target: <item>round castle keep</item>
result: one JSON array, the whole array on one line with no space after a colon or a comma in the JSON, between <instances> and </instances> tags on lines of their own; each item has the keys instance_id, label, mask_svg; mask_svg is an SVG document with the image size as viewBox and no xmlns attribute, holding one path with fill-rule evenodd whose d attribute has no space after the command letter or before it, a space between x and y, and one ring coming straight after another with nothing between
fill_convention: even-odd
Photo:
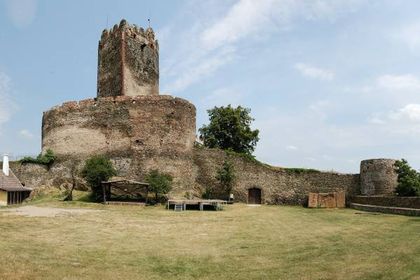
<instances>
[{"instance_id":1,"label":"round castle keep","mask_svg":"<svg viewBox=\"0 0 420 280\"><path fill-rule=\"evenodd\" d=\"M362 195L386 195L393 194L397 185L397 174L394 167L395 160L391 159L371 159L367 160L362 160L360 167L360 189Z\"/></svg>"},{"instance_id":2,"label":"round castle keep","mask_svg":"<svg viewBox=\"0 0 420 280\"><path fill-rule=\"evenodd\" d=\"M164 154L181 157L191 153L195 138L195 106L185 100L168 96L140 96L132 97L121 96L114 98L104 98L83 100L78 102L68 102L43 113L42 138L42 150L51 149L58 155L74 156L73 155L87 156L104 153L114 156L129 156L135 154L139 156L158 156Z\"/></svg>"},{"instance_id":3,"label":"round castle keep","mask_svg":"<svg viewBox=\"0 0 420 280\"><path fill-rule=\"evenodd\" d=\"M103 30L98 50L98 82L97 99L67 102L48 111L44 112L42 126L42 150L52 149L61 159L84 159L97 154L106 154L112 159L120 175L128 178L142 180L149 170L154 169L171 174L174 179L174 187L193 185L193 151L196 129L196 110L193 104L183 99L165 95L159 95L159 85L158 44L152 28L145 30L122 20L119 26L114 26L113 30Z\"/></svg>"}]
</instances>

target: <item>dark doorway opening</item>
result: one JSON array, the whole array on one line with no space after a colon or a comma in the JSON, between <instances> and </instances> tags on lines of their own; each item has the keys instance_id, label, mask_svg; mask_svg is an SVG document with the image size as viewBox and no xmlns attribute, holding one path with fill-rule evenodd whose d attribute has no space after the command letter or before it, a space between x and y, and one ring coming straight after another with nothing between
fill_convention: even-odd
<instances>
[{"instance_id":1,"label":"dark doorway opening","mask_svg":"<svg viewBox=\"0 0 420 280\"><path fill-rule=\"evenodd\" d=\"M248 204L261 204L261 189L255 187L253 188L248 189Z\"/></svg>"}]
</instances>

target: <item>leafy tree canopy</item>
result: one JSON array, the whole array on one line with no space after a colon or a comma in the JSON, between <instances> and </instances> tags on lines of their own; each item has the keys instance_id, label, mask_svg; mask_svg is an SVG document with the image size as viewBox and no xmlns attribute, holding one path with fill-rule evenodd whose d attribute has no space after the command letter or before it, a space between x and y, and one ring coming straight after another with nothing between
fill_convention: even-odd
<instances>
[{"instance_id":1,"label":"leafy tree canopy","mask_svg":"<svg viewBox=\"0 0 420 280\"><path fill-rule=\"evenodd\" d=\"M420 196L420 173L411 167L405 159L403 159L395 162L394 166L398 175L398 184L396 190L397 195L402 196Z\"/></svg>"},{"instance_id":2,"label":"leafy tree canopy","mask_svg":"<svg viewBox=\"0 0 420 280\"><path fill-rule=\"evenodd\" d=\"M230 104L226 107L215 107L207 111L209 115L210 123L204 126L199 129L201 139L206 147L213 148L220 148L226 150L231 150L238 153L242 153L251 155L259 139L258 135L260 131L256 130L252 130L250 126L254 119L250 115L250 109L239 106L234 109Z\"/></svg>"},{"instance_id":3,"label":"leafy tree canopy","mask_svg":"<svg viewBox=\"0 0 420 280\"><path fill-rule=\"evenodd\" d=\"M117 173L112 164L109 158L103 155L96 155L86 160L85 164L81 172L81 174L91 188L92 190L92 198L97 201L101 200L103 196L103 192L101 184L102 181L107 181L111 177L116 175Z\"/></svg>"}]
</instances>

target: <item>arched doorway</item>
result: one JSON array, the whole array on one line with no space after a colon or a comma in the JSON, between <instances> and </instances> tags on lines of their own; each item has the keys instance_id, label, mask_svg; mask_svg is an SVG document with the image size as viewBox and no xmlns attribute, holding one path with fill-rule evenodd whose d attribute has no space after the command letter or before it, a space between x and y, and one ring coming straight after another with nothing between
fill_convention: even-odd
<instances>
[{"instance_id":1,"label":"arched doorway","mask_svg":"<svg viewBox=\"0 0 420 280\"><path fill-rule=\"evenodd\" d=\"M254 187L249 189L248 190L248 204L261 204L261 189L259 188Z\"/></svg>"}]
</instances>

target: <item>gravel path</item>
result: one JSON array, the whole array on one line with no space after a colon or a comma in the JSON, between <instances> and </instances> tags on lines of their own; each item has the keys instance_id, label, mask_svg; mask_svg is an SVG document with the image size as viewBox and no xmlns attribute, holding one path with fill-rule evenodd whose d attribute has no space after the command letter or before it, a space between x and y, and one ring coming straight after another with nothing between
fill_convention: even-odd
<instances>
[{"instance_id":1,"label":"gravel path","mask_svg":"<svg viewBox=\"0 0 420 280\"><path fill-rule=\"evenodd\" d=\"M49 207L27 206L22 206L22 207L0 210L0 214L2 212L8 215L17 215L31 217L46 217L67 216L78 215L88 213L101 211L99 210L83 209L77 208L57 208Z\"/></svg>"}]
</instances>

